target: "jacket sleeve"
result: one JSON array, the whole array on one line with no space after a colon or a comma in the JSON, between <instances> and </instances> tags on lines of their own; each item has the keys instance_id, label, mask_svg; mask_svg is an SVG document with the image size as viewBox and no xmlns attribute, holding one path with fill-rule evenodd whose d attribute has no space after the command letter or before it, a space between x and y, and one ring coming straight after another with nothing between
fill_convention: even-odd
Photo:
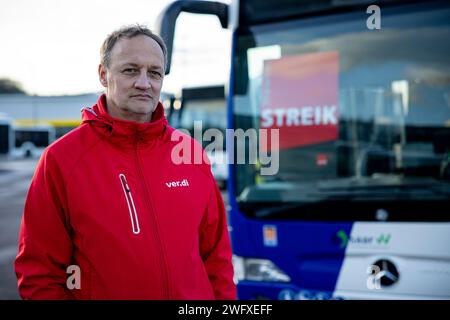
<instances>
[{"instance_id":1,"label":"jacket sleeve","mask_svg":"<svg viewBox=\"0 0 450 320\"><path fill-rule=\"evenodd\" d=\"M210 198L207 211L202 221L200 233L200 252L214 292L215 298L219 300L225 300L236 299L236 287L233 281L233 276L232 253L227 224L227 220L223 201L219 190L215 181L212 177L214 189Z\"/></svg>"},{"instance_id":2,"label":"jacket sleeve","mask_svg":"<svg viewBox=\"0 0 450 320\"><path fill-rule=\"evenodd\" d=\"M19 233L18 252L15 262L15 268L20 296L24 299L69 299L73 298L66 285L67 277L66 269L70 263L72 254L72 245L68 229L68 221L66 217L63 179L55 160L47 147L37 166L26 199Z\"/></svg>"}]
</instances>

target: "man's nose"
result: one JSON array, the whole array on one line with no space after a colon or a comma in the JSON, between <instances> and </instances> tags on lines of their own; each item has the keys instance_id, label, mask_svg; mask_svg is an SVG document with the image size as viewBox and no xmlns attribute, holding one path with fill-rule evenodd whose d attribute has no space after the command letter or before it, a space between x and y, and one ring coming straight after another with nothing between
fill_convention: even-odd
<instances>
[{"instance_id":1,"label":"man's nose","mask_svg":"<svg viewBox=\"0 0 450 320\"><path fill-rule=\"evenodd\" d=\"M147 74L146 72L140 72L140 73L135 83L135 88L141 89L145 90L150 88L151 84L150 83L150 78Z\"/></svg>"}]
</instances>

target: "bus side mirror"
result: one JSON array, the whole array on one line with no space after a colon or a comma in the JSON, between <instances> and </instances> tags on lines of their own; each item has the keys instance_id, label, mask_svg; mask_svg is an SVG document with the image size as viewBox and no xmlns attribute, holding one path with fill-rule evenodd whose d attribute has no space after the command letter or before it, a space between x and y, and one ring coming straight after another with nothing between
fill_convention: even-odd
<instances>
[{"instance_id":1,"label":"bus side mirror","mask_svg":"<svg viewBox=\"0 0 450 320\"><path fill-rule=\"evenodd\" d=\"M187 0L178 0L167 6L158 16L155 28L155 32L163 38L167 47L167 63L165 71L165 74L169 74L170 70L173 47L174 34L176 21L180 13L183 12L201 14L215 15L219 18L222 28L228 28L228 5L224 3L209 1Z\"/></svg>"}]
</instances>

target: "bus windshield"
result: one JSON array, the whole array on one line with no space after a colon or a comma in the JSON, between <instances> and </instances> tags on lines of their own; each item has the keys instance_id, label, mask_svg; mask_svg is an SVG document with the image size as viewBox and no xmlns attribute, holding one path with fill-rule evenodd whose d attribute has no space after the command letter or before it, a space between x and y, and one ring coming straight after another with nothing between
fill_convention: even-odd
<instances>
[{"instance_id":1,"label":"bus windshield","mask_svg":"<svg viewBox=\"0 0 450 320\"><path fill-rule=\"evenodd\" d=\"M233 111L233 128L279 129L279 170L274 175L261 175L258 164L237 164L234 168L235 193L239 204L265 203L312 204L330 201L379 201L421 199L450 199L450 8L428 4L411 4L382 10L381 30L370 30L366 25L367 13L352 12L251 26L237 30L234 56Z\"/></svg>"}]
</instances>

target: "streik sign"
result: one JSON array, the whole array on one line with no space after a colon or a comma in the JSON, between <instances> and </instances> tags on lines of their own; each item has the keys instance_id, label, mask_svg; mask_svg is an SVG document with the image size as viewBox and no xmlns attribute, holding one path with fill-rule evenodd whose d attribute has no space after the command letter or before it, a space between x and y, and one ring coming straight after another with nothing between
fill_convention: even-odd
<instances>
[{"instance_id":1,"label":"streik sign","mask_svg":"<svg viewBox=\"0 0 450 320\"><path fill-rule=\"evenodd\" d=\"M261 116L260 127L266 129L279 129L279 149L285 149L336 140L338 136L338 87L339 57L338 52L322 52L317 53L287 56L276 60L265 60L264 65L262 88L262 100L260 108Z\"/></svg>"}]
</instances>

